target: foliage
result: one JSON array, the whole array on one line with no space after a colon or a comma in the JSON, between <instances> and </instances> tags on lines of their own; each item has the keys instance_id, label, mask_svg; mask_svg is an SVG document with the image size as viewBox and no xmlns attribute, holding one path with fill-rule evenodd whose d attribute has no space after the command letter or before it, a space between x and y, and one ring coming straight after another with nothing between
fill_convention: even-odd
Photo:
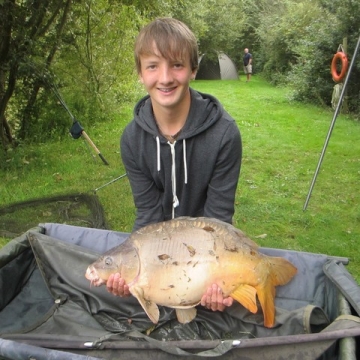
<instances>
[{"instance_id":1,"label":"foliage","mask_svg":"<svg viewBox=\"0 0 360 360\"><path fill-rule=\"evenodd\" d=\"M300 56L298 45L300 41L307 40L308 35L313 33L309 26L313 23L314 18L321 19L321 13L322 9L313 1L303 2L295 2L288 0L280 3L274 4L269 13L268 9L262 11L260 17L262 21L257 31L258 35L261 40L261 52L263 55L263 72L265 77L275 83L284 82L284 76L298 60L299 54Z\"/></svg>"},{"instance_id":2,"label":"foliage","mask_svg":"<svg viewBox=\"0 0 360 360\"><path fill-rule=\"evenodd\" d=\"M253 55L254 73L261 73L274 84L292 86L294 99L329 106L334 83L329 73L332 56L345 36L348 42L348 55L350 60L359 34L360 12L360 2L352 0L230 0L153 0L144 2L137 0L60 0L39 2L14 0L2 0L0 4L0 88L0 142L3 148L23 142L43 142L49 139L61 139L68 131L71 121L63 105L59 100L59 95L75 117L87 127L113 118L126 103L138 99L142 92L134 70L133 53L134 39L142 26L158 16L173 16L187 23L197 36L201 53L214 54L213 50L226 52L236 63L238 68L242 69L243 48L248 47ZM360 56L357 57L348 86L348 109L355 114L360 114Z\"/></svg>"},{"instance_id":3,"label":"foliage","mask_svg":"<svg viewBox=\"0 0 360 360\"><path fill-rule=\"evenodd\" d=\"M53 136L62 136L68 129L69 117L58 103L59 94L68 108L72 110L77 118L85 118L85 124L109 118L120 104L138 97L140 92L133 64L133 41L140 27L148 21L147 14L159 15L163 8L171 9L172 2L154 1L145 3L133 1L120 2L104 0L97 1L91 0L59 0L51 2L39 2L12 0L6 0L0 4L0 22L5 25L0 28L0 118L0 143L5 147L14 140L43 141ZM56 94L53 88L60 89Z\"/></svg>"},{"instance_id":4,"label":"foliage","mask_svg":"<svg viewBox=\"0 0 360 360\"><path fill-rule=\"evenodd\" d=\"M258 26L256 30L259 48L256 54L256 64L262 71L265 77L275 84L284 84L292 86L294 90L293 96L299 100L312 102L326 106L331 106L331 96L334 84L330 74L330 66L332 58L345 37L348 41L348 57L351 58L359 33L360 14L359 9L359 2L339 0L335 1L321 0L317 1L309 0L304 0L300 2L292 0L270 2L266 0L252 3L258 3ZM360 109L358 100L360 92L359 72L360 62L358 57L354 67L349 84L349 96L348 107L350 111L358 113Z\"/></svg>"},{"instance_id":5,"label":"foliage","mask_svg":"<svg viewBox=\"0 0 360 360\"><path fill-rule=\"evenodd\" d=\"M337 23L336 18L330 14L327 15L334 20L330 23L326 23L321 20L313 22L307 26L307 32L306 36L300 39L294 49L298 55L297 62L293 64L287 75L287 83L291 85L294 90L293 94L295 99L303 101L311 101L325 106L329 106L331 102L331 96L334 84L331 79L330 70L330 66L333 53L330 48L333 48L334 38L333 34ZM343 39L338 39L339 44Z\"/></svg>"},{"instance_id":6,"label":"foliage","mask_svg":"<svg viewBox=\"0 0 360 360\"><path fill-rule=\"evenodd\" d=\"M235 43L242 30L244 20L241 8L232 0L215 0L211 1L207 1L207 10L204 14L204 20L207 25L207 29L204 34L199 36L199 48L202 53L209 52L212 50L226 52L224 53L229 53L233 51Z\"/></svg>"},{"instance_id":7,"label":"foliage","mask_svg":"<svg viewBox=\"0 0 360 360\"><path fill-rule=\"evenodd\" d=\"M324 67L329 70L332 58L334 54L343 42L345 37L347 41L347 54L350 63L353 56L358 39L360 35L359 29L360 17L360 4L358 1L348 0L344 1L340 0L333 1L325 0L320 0L319 2L324 10L328 14L322 28L315 29L318 34L315 44L319 50L318 54L324 61ZM360 105L359 101L360 95L360 55L358 52L349 80L347 93L348 97L348 110L359 115L360 112ZM321 71L318 78L316 88L328 106L330 104L328 88L329 84L334 85L328 72ZM299 92L299 98L303 97L306 101L311 101L311 97L304 95L305 91Z\"/></svg>"},{"instance_id":8,"label":"foliage","mask_svg":"<svg viewBox=\"0 0 360 360\"><path fill-rule=\"evenodd\" d=\"M33 106L40 88L40 83L30 75L34 73L33 62L39 60L45 68L49 67L53 60L57 49L57 44L63 33L66 20L72 1L68 0L64 1L60 0L49 2L38 2L26 1L6 0L0 4L0 40L0 141L3 146L8 142L12 142L13 138L10 124L7 120L6 110L14 93L19 97L17 104L23 111L13 126L17 125L19 135L23 137L30 127L30 122L33 115Z\"/></svg>"},{"instance_id":9,"label":"foliage","mask_svg":"<svg viewBox=\"0 0 360 360\"><path fill-rule=\"evenodd\" d=\"M138 28L142 22L135 8L117 3L110 6L107 1L101 1L85 0L85 6L76 8L72 13L68 23L69 31L63 43L61 52L54 65L53 70L57 75L57 81L67 94L64 97L79 119L86 119L85 124L90 125L98 120L105 119L112 115L121 104L132 100L138 96L139 89L132 59L133 43Z\"/></svg>"}]
</instances>

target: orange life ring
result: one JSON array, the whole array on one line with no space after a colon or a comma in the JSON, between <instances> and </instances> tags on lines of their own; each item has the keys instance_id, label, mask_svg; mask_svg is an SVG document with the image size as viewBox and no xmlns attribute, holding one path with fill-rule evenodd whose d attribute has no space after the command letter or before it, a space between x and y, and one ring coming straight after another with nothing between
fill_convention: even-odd
<instances>
[{"instance_id":1,"label":"orange life ring","mask_svg":"<svg viewBox=\"0 0 360 360\"><path fill-rule=\"evenodd\" d=\"M335 82L339 82L345 77L348 67L348 60L344 52L337 52L334 56L332 60L331 67L331 73L332 77ZM341 70L340 75L337 71L337 62L340 61L341 63Z\"/></svg>"}]
</instances>

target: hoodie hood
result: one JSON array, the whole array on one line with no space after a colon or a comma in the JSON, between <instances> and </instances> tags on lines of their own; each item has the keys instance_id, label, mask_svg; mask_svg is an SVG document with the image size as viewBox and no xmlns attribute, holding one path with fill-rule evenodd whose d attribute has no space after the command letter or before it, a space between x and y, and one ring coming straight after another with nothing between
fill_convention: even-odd
<instances>
[{"instance_id":1,"label":"hoodie hood","mask_svg":"<svg viewBox=\"0 0 360 360\"><path fill-rule=\"evenodd\" d=\"M199 93L190 88L191 98L191 103L189 113L185 124L179 135L178 140L187 139L204 131L220 119L224 111L222 106L216 98L208 94ZM149 96L146 96L138 102L134 110L134 120L143 130L155 136L159 136L159 132L154 117L152 109L151 100Z\"/></svg>"}]
</instances>

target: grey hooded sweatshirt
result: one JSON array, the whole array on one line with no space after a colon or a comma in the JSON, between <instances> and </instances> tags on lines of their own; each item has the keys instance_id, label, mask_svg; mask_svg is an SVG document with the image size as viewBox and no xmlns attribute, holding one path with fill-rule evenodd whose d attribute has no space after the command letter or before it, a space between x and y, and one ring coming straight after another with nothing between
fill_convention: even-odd
<instances>
[{"instance_id":1,"label":"grey hooded sweatshirt","mask_svg":"<svg viewBox=\"0 0 360 360\"><path fill-rule=\"evenodd\" d=\"M171 144L159 131L153 115L151 100L148 95L139 101L134 110L134 118L126 127L121 138L121 155L131 186L137 213L133 231L149 224L171 219L180 216L186 216L197 217L201 216L212 217L231 223L234 212L234 200L241 166L242 148L240 132L235 122L223 108L217 99L210 95L200 93L190 88L191 96L191 105L187 120L176 141Z\"/></svg>"}]
</instances>

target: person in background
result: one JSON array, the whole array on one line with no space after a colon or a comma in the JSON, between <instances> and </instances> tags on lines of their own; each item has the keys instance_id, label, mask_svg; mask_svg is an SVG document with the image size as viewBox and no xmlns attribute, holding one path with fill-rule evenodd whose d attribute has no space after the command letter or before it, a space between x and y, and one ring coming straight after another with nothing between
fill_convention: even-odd
<instances>
[{"instance_id":1,"label":"person in background","mask_svg":"<svg viewBox=\"0 0 360 360\"><path fill-rule=\"evenodd\" d=\"M249 82L251 78L252 70L252 54L250 53L248 48L245 48L244 51L243 61L244 69L244 73L246 74L246 78L247 78L246 82Z\"/></svg>"},{"instance_id":2,"label":"person in background","mask_svg":"<svg viewBox=\"0 0 360 360\"><path fill-rule=\"evenodd\" d=\"M138 75L148 94L136 104L134 111L134 118L126 127L121 138L121 156L128 175L137 212L133 232L148 224L169 220L181 216L197 217L202 216L216 218L231 224L234 211L235 194L241 167L242 147L240 132L234 120L224 109L218 100L213 96L201 93L190 88L190 81L195 78L198 67L198 50L196 37L185 24L173 18L159 18L150 23L141 30L136 40L134 52ZM215 283L201 299L201 304L209 309L222 311L234 301L231 297L224 298L221 290ZM118 273L107 281L107 290L117 296L129 296L128 287Z\"/></svg>"}]
</instances>

